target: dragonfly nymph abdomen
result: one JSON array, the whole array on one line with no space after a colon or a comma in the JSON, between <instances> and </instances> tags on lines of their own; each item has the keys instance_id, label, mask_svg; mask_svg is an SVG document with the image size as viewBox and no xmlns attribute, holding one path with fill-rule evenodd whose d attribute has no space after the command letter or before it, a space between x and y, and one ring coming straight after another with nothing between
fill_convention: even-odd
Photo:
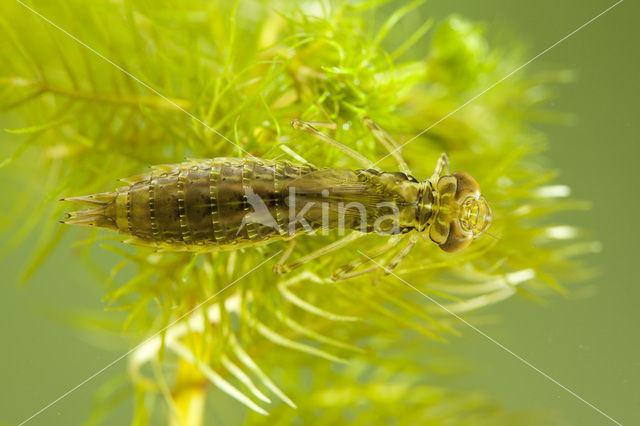
<instances>
[{"instance_id":1,"label":"dragonfly nymph abdomen","mask_svg":"<svg viewBox=\"0 0 640 426\"><path fill-rule=\"evenodd\" d=\"M383 234L390 236L390 242L368 254L374 257L386 253L401 241L406 240L406 244L389 263L388 268L394 268L416 243L420 235L425 233L446 252L455 252L465 247L488 227L491 219L491 212L475 180L465 172L448 173L448 157L444 153L438 161L435 173L430 179L419 181L412 176L402 160L400 172L387 172L369 168L353 169L321 168L308 164L298 164L283 160L260 159L256 157L196 159L179 164L155 166L151 172L123 179L127 185L112 192L63 199L90 205L90 209L69 213L63 223L91 226L110 229L129 235L128 243L150 246L166 251L204 252L218 250L230 250L267 244L280 240L291 240L302 234L326 233L336 230L345 237L289 264L284 263L292 250L287 250L274 269L278 273L283 273L343 246L369 233ZM295 121L294 125L349 153L353 152L304 121ZM397 144L369 119L364 122L388 148L395 151ZM361 257L341 268L333 276L337 279L354 276L352 271L365 262Z\"/></svg>"}]
</instances>

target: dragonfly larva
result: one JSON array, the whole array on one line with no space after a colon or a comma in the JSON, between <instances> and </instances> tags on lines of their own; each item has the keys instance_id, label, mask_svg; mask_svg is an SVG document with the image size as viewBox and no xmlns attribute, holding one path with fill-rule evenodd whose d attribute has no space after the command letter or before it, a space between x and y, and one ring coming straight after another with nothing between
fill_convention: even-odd
<instances>
[{"instance_id":1,"label":"dragonfly larva","mask_svg":"<svg viewBox=\"0 0 640 426\"><path fill-rule=\"evenodd\" d=\"M285 273L305 263L345 246L356 239L373 232L389 235L388 242L338 269L331 277L343 279L371 271L373 267L354 272L371 259L388 253L402 241L403 245L386 263L387 273L401 262L422 235L426 235L444 251L455 252L468 246L472 240L486 230L491 221L491 211L476 182L469 174L462 172L449 173L448 155L442 154L430 179L419 181L414 178L400 155L397 143L371 120L365 117L364 123L397 160L402 171L388 172L366 167L355 169L319 168L310 164L296 164L288 161L250 158L221 158L189 160L180 164L153 166L151 172L123 179L127 185L110 192L62 199L93 206L89 209L68 213L63 223L107 228L130 236L126 243L152 246L161 250L201 252L236 249L267 244L280 240L291 240L291 245L274 268L275 273ZM336 230L350 232L342 238L287 265L296 236ZM341 150L366 166L372 164L364 157L318 130L309 122L293 120L293 127L307 132Z\"/></svg>"}]
</instances>

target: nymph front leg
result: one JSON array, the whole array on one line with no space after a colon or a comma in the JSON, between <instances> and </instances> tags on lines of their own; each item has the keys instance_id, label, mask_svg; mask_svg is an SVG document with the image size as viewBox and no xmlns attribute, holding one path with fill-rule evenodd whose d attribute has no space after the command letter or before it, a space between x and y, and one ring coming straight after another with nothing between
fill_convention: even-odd
<instances>
[{"instance_id":1,"label":"nymph front leg","mask_svg":"<svg viewBox=\"0 0 640 426\"><path fill-rule=\"evenodd\" d=\"M442 153L439 158L436 164L433 175L432 174L431 181L436 184L438 180L444 171L446 175L450 174L449 165L449 158L447 153Z\"/></svg>"}]
</instances>

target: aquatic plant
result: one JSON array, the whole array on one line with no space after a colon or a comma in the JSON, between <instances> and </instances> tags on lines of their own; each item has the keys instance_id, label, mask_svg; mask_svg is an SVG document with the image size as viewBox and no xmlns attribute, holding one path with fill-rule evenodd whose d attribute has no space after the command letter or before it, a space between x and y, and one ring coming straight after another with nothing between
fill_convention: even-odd
<instances>
[{"instance_id":1,"label":"aquatic plant","mask_svg":"<svg viewBox=\"0 0 640 426\"><path fill-rule=\"evenodd\" d=\"M566 198L569 188L556 184L544 158L546 139L529 124L538 120L558 119L543 108L552 95L550 85L570 79L570 72L517 73L486 92L482 92L523 62L517 53L490 46L481 26L454 15L443 22L433 22L423 2L297 2L123 1L71 1L56 5L35 1L34 9L79 39L75 40L18 3L3 6L1 47L0 110L11 127L4 139L16 149L1 165L7 167L27 149L38 150L37 174L49 176L37 206L25 197L11 214L25 217L8 247L35 231L41 236L24 278L28 278L67 233L75 233L78 257L104 281L106 316L126 312L122 326L135 349L129 358L128 381L115 392L110 382L98 395L90 424L102 421L123 390L131 388L137 405L133 424L203 424L206 415L228 425L232 420L217 401L223 393L236 400L249 424L277 421L322 420L369 424L385 417L403 425L415 417L436 424L476 424L481 420L512 422L513 418L478 395L460 394L429 383L434 376L453 374L459 368L448 364L440 343L465 331L451 314L469 314L518 293L534 299L565 291L563 286L587 273L577 257L598 247L581 239L577 229L554 222L554 213L584 206ZM71 230L57 222L63 215L59 197L113 190L115 179L144 172L148 165L180 162L185 157L203 158L250 155L310 162L320 166L354 167L347 157L288 127L292 118L338 123L333 136L374 161L386 155L358 121L363 114L371 117L404 145L402 152L417 178L428 178L441 151L449 152L453 170L466 170L477 178L494 211L493 238L485 236L460 254L442 253L434 244L420 243L395 273L440 304L435 304L397 278L376 273L340 283L330 282L326 273L382 237L373 236L334 257L322 258L289 275L276 277L264 261L285 248L285 242L260 248L200 255L163 253L122 245L117 237L103 231ZM294 257L327 244L334 236L300 238ZM97 265L93 258L97 249L114 251L120 259L115 265ZM389 157L377 166L394 169Z\"/></svg>"}]
</instances>

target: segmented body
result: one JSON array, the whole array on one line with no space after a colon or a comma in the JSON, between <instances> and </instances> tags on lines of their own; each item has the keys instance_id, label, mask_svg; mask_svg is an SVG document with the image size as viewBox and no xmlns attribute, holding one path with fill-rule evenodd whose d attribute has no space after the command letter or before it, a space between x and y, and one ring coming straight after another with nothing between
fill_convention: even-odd
<instances>
[{"instance_id":1,"label":"segmented body","mask_svg":"<svg viewBox=\"0 0 640 426\"><path fill-rule=\"evenodd\" d=\"M225 250L261 245L322 229L334 229L340 226L372 233L376 225L398 233L425 229L429 224L437 194L429 181L420 182L405 173L325 168L318 168L312 165L252 158L216 158L204 160L191 160L181 164L153 167L155 171L123 180L129 184L113 192L73 198L66 200L95 205L90 209L71 213L65 222L113 229L133 237L126 242L179 251L200 251ZM398 228L393 231L391 221L380 220L390 213L389 203L397 206ZM366 210L365 223L361 223L362 211L357 208ZM303 209L303 220L295 220Z\"/></svg>"}]
</instances>

